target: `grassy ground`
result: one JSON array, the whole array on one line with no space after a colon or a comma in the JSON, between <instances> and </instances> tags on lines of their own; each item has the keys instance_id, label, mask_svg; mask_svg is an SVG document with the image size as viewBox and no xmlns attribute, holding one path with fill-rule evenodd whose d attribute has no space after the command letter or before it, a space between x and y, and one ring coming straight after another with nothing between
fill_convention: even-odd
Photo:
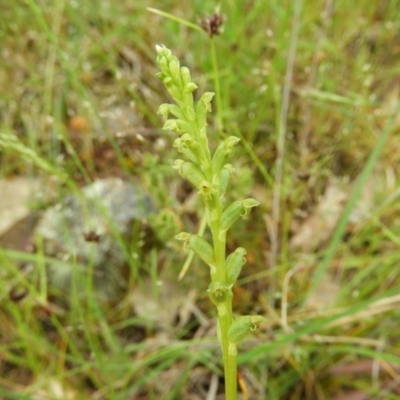
<instances>
[{"instance_id":1,"label":"grassy ground","mask_svg":"<svg viewBox=\"0 0 400 400\"><path fill-rule=\"evenodd\" d=\"M248 220L240 223L229 238L229 249L239 245L248 249L248 261L236 297L236 312L264 314L269 319L261 334L240 346L239 368L250 399L400 399L399 272L399 131L400 13L398 0L372 1L222 1L220 10L226 18L223 34L215 38L216 66L208 36L183 24L145 10L150 5L194 24L214 11L214 1L64 1L18 0L2 6L0 96L0 172L2 179L18 176L39 177L45 188L52 187L50 199L36 200L35 207L43 209L60 196L98 178L117 176L139 182L157 201L160 211L157 223L165 243L148 253L126 300L115 306L73 303L68 309L56 313L38 288L30 287L29 295L20 301L10 295L16 282L24 282L17 265L24 260L40 266L40 255L1 248L0 317L0 397L6 399L223 399L220 354L215 338L213 310L206 297L207 270L195 259L182 283L176 280L186 256L172 238L179 230L196 231L202 209L169 165L175 157L171 137L161 130L156 110L161 102L170 101L155 76L155 44L165 44L190 68L200 90L218 91L210 121L211 142L227 133L242 137L242 145L235 155L236 175L228 198L256 197L261 204Z\"/></svg>"}]
</instances>

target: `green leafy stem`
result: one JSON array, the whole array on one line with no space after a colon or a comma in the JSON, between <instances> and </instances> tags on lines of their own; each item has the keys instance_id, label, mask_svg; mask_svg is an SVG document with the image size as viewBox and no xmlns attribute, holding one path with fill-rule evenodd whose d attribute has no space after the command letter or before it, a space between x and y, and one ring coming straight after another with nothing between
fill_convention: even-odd
<instances>
[{"instance_id":1,"label":"green leafy stem","mask_svg":"<svg viewBox=\"0 0 400 400\"><path fill-rule=\"evenodd\" d=\"M211 282L208 289L209 297L218 310L218 337L222 348L224 365L226 400L237 400L237 345L250 333L256 330L266 318L256 315L233 318L232 309L232 289L246 261L246 250L240 247L226 257L226 234L235 222L242 217L248 215L251 209L259 204L255 199L250 198L233 202L224 208L223 198L235 168L228 162L233 153L234 146L241 140L235 136L229 136L218 145L212 155L210 151L207 135L207 113L211 111L211 103L214 93L205 92L195 104L192 93L197 89L197 85L192 81L189 69L181 66L178 59L165 46L156 46L157 54L157 63L161 71L157 75L177 104L162 104L157 111L165 120L163 129L173 131L179 135L173 145L185 159L175 159L174 166L180 175L196 188L205 205L208 225L212 235L212 244L200 236L182 231L176 238L184 242L184 246L198 255L210 268Z\"/></svg>"}]
</instances>

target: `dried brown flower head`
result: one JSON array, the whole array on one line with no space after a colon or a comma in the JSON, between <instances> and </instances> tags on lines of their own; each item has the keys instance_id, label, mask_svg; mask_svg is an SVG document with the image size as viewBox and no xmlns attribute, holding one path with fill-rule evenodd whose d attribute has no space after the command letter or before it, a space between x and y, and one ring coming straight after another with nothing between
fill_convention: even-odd
<instances>
[{"instance_id":1,"label":"dried brown flower head","mask_svg":"<svg viewBox=\"0 0 400 400\"><path fill-rule=\"evenodd\" d=\"M219 35L223 32L222 26L225 21L225 17L220 14L219 10L216 10L214 14L211 16L207 15L204 19L200 20L199 24L203 30L207 32L210 38L211 38L215 35Z\"/></svg>"},{"instance_id":2,"label":"dried brown flower head","mask_svg":"<svg viewBox=\"0 0 400 400\"><path fill-rule=\"evenodd\" d=\"M86 242L94 242L98 243L101 239L102 235L94 231L88 231L90 232L85 232L83 235Z\"/></svg>"}]
</instances>

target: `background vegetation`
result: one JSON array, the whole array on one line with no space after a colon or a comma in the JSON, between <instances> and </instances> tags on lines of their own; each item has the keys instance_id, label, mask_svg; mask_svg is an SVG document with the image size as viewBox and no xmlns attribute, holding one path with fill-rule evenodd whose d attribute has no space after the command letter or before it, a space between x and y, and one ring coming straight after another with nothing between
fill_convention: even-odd
<instances>
[{"instance_id":1,"label":"background vegetation","mask_svg":"<svg viewBox=\"0 0 400 400\"><path fill-rule=\"evenodd\" d=\"M228 245L231 250L238 245L248 248L248 263L236 291L235 308L237 314L258 313L269 319L261 334L241 345L239 362L242 390L252 399L400 399L399 181L400 5L399 0L221 1L219 10L225 18L223 34L214 37L217 65L213 63L209 35L147 10L148 5L195 24L215 12L215 1L75 1L18 0L2 3L0 34L2 63L0 71L0 172L2 181L24 177L40 182L30 207L42 211L66 194L98 178L117 176L130 180L154 197L159 212L154 222L162 243L145 252L143 264L133 266L135 277L125 298L116 304L74 303L60 310L22 275L20 263L43 264L43 254L23 251L27 246L5 232L1 238L0 261L0 396L5 399L223 399L220 355L214 329L215 317L205 294L208 270L195 258L181 283L176 281L186 256L172 237L184 227L189 232L197 230L202 209L189 189L171 168L173 137L160 130L161 122L155 113L160 103L171 101L155 76L155 44L165 44L189 67L201 93L206 90L219 92L209 123L213 138L230 134L243 137L234 161L236 172L228 198L254 197L261 203L248 220L237 224ZM18 284L29 288L29 293L20 300Z\"/></svg>"}]
</instances>

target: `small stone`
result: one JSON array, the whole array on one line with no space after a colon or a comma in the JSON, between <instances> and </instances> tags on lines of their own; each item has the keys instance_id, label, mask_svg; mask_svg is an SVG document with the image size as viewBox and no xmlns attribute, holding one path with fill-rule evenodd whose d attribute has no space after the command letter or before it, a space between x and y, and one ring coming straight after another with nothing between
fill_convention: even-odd
<instances>
[{"instance_id":1,"label":"small stone","mask_svg":"<svg viewBox=\"0 0 400 400\"><path fill-rule=\"evenodd\" d=\"M116 302L125 294L128 280L129 263L138 266L141 260L133 257L130 250L143 241L147 219L154 210L151 199L139 186L116 178L110 178L97 181L83 188L81 192L66 197L59 203L45 212L35 231L35 236L38 252L42 249L45 255L63 262L46 264L49 293L59 292L68 301L75 283L80 297L87 296L90 283L97 298L110 302ZM139 223L140 229L135 229L135 223Z\"/></svg>"}]
</instances>

